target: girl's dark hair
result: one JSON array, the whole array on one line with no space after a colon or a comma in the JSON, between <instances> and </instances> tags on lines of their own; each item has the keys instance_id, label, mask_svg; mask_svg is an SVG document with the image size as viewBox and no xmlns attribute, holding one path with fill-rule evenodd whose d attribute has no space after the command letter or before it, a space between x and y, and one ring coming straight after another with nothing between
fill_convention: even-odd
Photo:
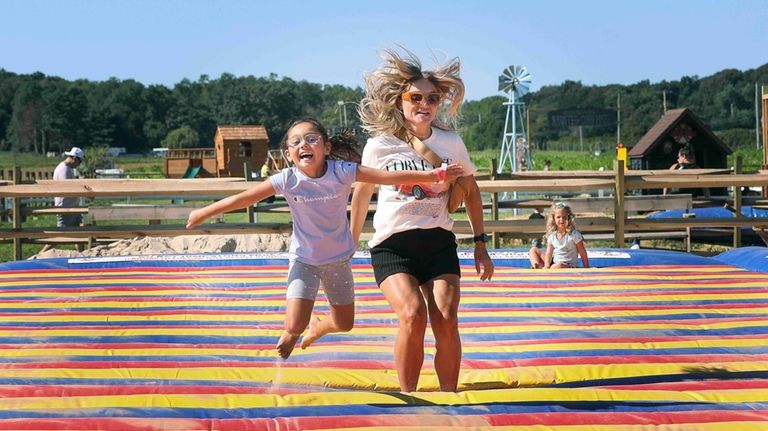
<instances>
[{"instance_id":1,"label":"girl's dark hair","mask_svg":"<svg viewBox=\"0 0 768 431\"><path fill-rule=\"evenodd\" d=\"M321 135L324 142L330 142L332 146L328 159L352 161L359 164L361 160L361 151L353 130L349 129L343 129L340 134L329 137L326 129L317 119L306 117L294 121L290 124L280 143L280 148L283 150L287 149L287 144L288 134L292 128L301 123L310 123Z\"/></svg>"}]
</instances>

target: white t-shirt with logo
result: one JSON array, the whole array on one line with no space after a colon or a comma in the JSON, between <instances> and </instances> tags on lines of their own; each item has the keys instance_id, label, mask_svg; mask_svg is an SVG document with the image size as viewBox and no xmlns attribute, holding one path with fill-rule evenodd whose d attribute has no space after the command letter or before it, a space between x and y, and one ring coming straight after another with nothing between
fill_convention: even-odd
<instances>
[{"instance_id":1,"label":"white t-shirt with logo","mask_svg":"<svg viewBox=\"0 0 768 431\"><path fill-rule=\"evenodd\" d=\"M449 184L421 184L416 186L406 185L379 185L377 208L373 221L375 232L369 243L369 247L374 247L393 234L414 229L429 229L438 227L448 230L452 230L453 222L447 210ZM393 136L378 136L368 140L362 155L362 165L389 171L410 170L431 170L436 168L407 143ZM471 161L467 149L457 132L444 130L433 127L431 137L422 141L446 163L451 164L455 163L463 166L465 175L473 175L477 169Z\"/></svg>"},{"instance_id":2,"label":"white t-shirt with logo","mask_svg":"<svg viewBox=\"0 0 768 431\"><path fill-rule=\"evenodd\" d=\"M351 233L347 216L347 206L352 185L355 180L358 164L343 161L327 160L327 169L325 174L317 179L308 177L295 167L286 168L269 178L277 194L283 194L291 210L293 225L290 249L290 258L311 265L322 265L350 258L356 249Z\"/></svg>"},{"instance_id":3,"label":"white t-shirt with logo","mask_svg":"<svg viewBox=\"0 0 768 431\"><path fill-rule=\"evenodd\" d=\"M564 263L574 268L578 266L578 258L579 260L578 250L576 244L583 241L583 236L580 231L574 229L564 235L562 239L558 239L557 232L553 232L547 236L547 242L553 246L553 263Z\"/></svg>"}]
</instances>

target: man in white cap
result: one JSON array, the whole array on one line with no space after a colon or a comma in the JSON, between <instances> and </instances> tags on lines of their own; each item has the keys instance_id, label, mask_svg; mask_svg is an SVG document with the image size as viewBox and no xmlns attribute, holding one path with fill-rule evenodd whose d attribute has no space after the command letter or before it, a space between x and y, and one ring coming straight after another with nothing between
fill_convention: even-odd
<instances>
[{"instance_id":1,"label":"man in white cap","mask_svg":"<svg viewBox=\"0 0 768 431\"><path fill-rule=\"evenodd\" d=\"M66 157L63 161L58 164L54 171L53 180L67 180L76 178L75 170L82 162L84 158L84 151L78 147L73 147L70 151L63 153ZM79 214L57 214L57 227L79 226L82 222L82 216ZM75 207L79 205L79 197L54 197L54 205L57 207Z\"/></svg>"},{"instance_id":2,"label":"man in white cap","mask_svg":"<svg viewBox=\"0 0 768 431\"><path fill-rule=\"evenodd\" d=\"M84 158L84 151L78 147L72 147L70 151L64 152L65 159L56 166L53 175L53 180L61 180L76 179L76 174L75 169L81 164ZM57 227L65 227L80 226L83 220L81 214L57 214ZM79 197L54 197L54 206L63 208L79 206ZM50 244L47 244L41 252L54 247ZM78 245L78 251L81 246Z\"/></svg>"}]
</instances>

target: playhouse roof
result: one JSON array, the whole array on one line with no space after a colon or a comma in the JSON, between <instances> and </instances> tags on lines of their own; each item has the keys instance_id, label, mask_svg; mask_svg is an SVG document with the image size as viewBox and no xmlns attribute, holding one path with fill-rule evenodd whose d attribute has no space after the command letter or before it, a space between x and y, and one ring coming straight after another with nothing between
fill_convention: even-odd
<instances>
[{"instance_id":1,"label":"playhouse roof","mask_svg":"<svg viewBox=\"0 0 768 431\"><path fill-rule=\"evenodd\" d=\"M219 125L217 128L216 134L221 136L223 140L269 140L265 126L259 125Z\"/></svg>"},{"instance_id":2,"label":"playhouse roof","mask_svg":"<svg viewBox=\"0 0 768 431\"><path fill-rule=\"evenodd\" d=\"M641 157L646 155L655 147L667 138L677 125L683 122L697 129L702 133L706 135L709 140L719 146L725 154L731 154L732 152L729 147L708 128L692 111L687 108L680 108L667 111L646 133L631 149L628 154L630 157Z\"/></svg>"}]
</instances>

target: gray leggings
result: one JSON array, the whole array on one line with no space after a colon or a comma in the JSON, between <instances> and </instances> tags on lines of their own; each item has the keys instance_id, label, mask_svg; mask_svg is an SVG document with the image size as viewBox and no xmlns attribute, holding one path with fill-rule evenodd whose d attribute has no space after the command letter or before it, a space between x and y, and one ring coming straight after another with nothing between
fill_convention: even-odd
<instances>
[{"instance_id":1,"label":"gray leggings","mask_svg":"<svg viewBox=\"0 0 768 431\"><path fill-rule=\"evenodd\" d=\"M338 262L317 266L295 261L289 261L288 285L286 299L300 298L314 301L321 285L329 303L333 305L346 305L354 303L354 284L350 260L346 259Z\"/></svg>"}]
</instances>

